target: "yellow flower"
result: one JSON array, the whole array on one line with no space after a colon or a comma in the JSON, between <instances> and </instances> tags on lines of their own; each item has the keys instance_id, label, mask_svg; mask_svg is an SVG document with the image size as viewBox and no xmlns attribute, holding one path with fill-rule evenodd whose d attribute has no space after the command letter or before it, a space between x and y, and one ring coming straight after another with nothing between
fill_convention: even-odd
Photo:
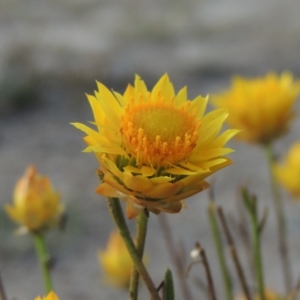
<instances>
[{"instance_id":1,"label":"yellow flower","mask_svg":"<svg viewBox=\"0 0 300 300\"><path fill-rule=\"evenodd\" d=\"M228 123L236 128L241 129L241 132L235 137L253 143L258 143L265 144L282 135L288 130L290 121L294 116L294 104L300 91L300 81L294 82L293 77L290 73L284 73L279 76L270 72L265 77L261 78L248 79L236 76L233 80L231 89L214 97L213 102L217 107L226 108L229 112Z\"/></svg>"},{"instance_id":2,"label":"yellow flower","mask_svg":"<svg viewBox=\"0 0 300 300\"><path fill-rule=\"evenodd\" d=\"M265 300L283 300L284 298L280 295L269 289L266 289L264 294L265 298ZM260 300L261 298L257 293L254 297L254 300ZM245 300L247 299L243 296L240 296L236 299L239 300Z\"/></svg>"},{"instance_id":3,"label":"yellow flower","mask_svg":"<svg viewBox=\"0 0 300 300\"><path fill-rule=\"evenodd\" d=\"M42 298L39 296L34 299L36 300L59 300L59 299L56 294L52 291L47 295L47 296Z\"/></svg>"},{"instance_id":4,"label":"yellow flower","mask_svg":"<svg viewBox=\"0 0 300 300\"><path fill-rule=\"evenodd\" d=\"M94 153L101 166L99 176L102 182L95 192L107 197L118 197L126 201L126 210L128 218L134 218L145 208L155 213L162 211L172 213L179 212L183 205L182 200L205 189L209 186L205 178L231 163L224 155L234 151L224 147L227 141L239 131L231 129L226 131L219 135L222 125L228 114L225 109L218 109L204 115L208 99L199 96L192 101L187 101L187 91L186 87L182 89L175 96L174 88L167 75L164 75L156 84L150 93L141 77L136 76L134 86L129 85L123 95L108 90L103 84L99 83L95 96L87 95L94 114L96 130L92 129L80 123L72 124L87 134L84 139L88 146L85 151Z\"/></svg>"},{"instance_id":5,"label":"yellow flower","mask_svg":"<svg viewBox=\"0 0 300 300\"><path fill-rule=\"evenodd\" d=\"M39 175L34 167L30 165L27 169L23 177L16 184L13 197L13 205L9 204L5 205L5 210L12 220L22 225L22 229L33 232L37 232L48 228L54 226L58 223L60 217L63 210L63 206L60 202L60 197L58 193L53 190L50 180L46 177Z\"/></svg>"},{"instance_id":6,"label":"yellow flower","mask_svg":"<svg viewBox=\"0 0 300 300\"><path fill-rule=\"evenodd\" d=\"M119 287L127 288L129 283L131 273L133 264L129 254L125 245L120 235L117 231L113 231L110 235L107 245L107 248L103 251L104 250L99 251L98 256L99 261L102 266L105 273L107 282L112 285Z\"/></svg>"},{"instance_id":7,"label":"yellow flower","mask_svg":"<svg viewBox=\"0 0 300 300\"><path fill-rule=\"evenodd\" d=\"M282 164L275 164L274 169L277 180L290 192L293 197L300 198L300 142L293 145L289 151L284 163Z\"/></svg>"}]
</instances>

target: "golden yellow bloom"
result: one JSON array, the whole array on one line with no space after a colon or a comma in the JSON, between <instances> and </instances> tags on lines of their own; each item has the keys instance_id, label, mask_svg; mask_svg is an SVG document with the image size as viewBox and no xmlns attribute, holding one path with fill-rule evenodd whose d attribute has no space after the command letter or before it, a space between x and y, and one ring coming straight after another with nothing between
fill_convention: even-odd
<instances>
[{"instance_id":1,"label":"golden yellow bloom","mask_svg":"<svg viewBox=\"0 0 300 300\"><path fill-rule=\"evenodd\" d=\"M30 165L27 169L23 177L16 184L13 197L13 205L9 204L5 205L5 209L10 218L23 226L22 228L32 232L40 231L57 224L63 210L63 206L60 202L60 195L55 191L53 189L49 178L39 175L34 167Z\"/></svg>"},{"instance_id":2,"label":"golden yellow bloom","mask_svg":"<svg viewBox=\"0 0 300 300\"><path fill-rule=\"evenodd\" d=\"M264 295L265 293L265 300L283 300L284 298L280 295L269 289L266 289ZM257 294L254 296L254 300L259 300L262 298ZM236 299L239 300L246 300L246 297L242 296L240 296Z\"/></svg>"},{"instance_id":3,"label":"golden yellow bloom","mask_svg":"<svg viewBox=\"0 0 300 300\"><path fill-rule=\"evenodd\" d=\"M276 164L274 167L275 174L279 182L290 192L293 197L300 198L300 142L293 144L287 155L283 164Z\"/></svg>"},{"instance_id":4,"label":"golden yellow bloom","mask_svg":"<svg viewBox=\"0 0 300 300\"><path fill-rule=\"evenodd\" d=\"M99 251L98 256L99 261L103 268L104 272L106 276L105 278L109 284L119 287L127 288L129 283L131 273L133 264L129 254L125 245L118 231L113 231L110 235L107 245L107 248L103 251L104 250Z\"/></svg>"},{"instance_id":5,"label":"golden yellow bloom","mask_svg":"<svg viewBox=\"0 0 300 300\"><path fill-rule=\"evenodd\" d=\"M34 299L36 300L59 300L59 299L56 294L52 291L47 295L47 296L42 298L39 296Z\"/></svg>"},{"instance_id":6,"label":"golden yellow bloom","mask_svg":"<svg viewBox=\"0 0 300 300\"><path fill-rule=\"evenodd\" d=\"M182 89L175 96L174 88L167 75L163 75L150 93L141 77L136 76L134 86L129 85L123 95L108 90L103 84L99 83L95 96L87 95L94 114L96 130L79 123L72 124L87 134L84 139L88 146L85 151L94 153L101 166L99 176L102 181L96 192L104 196L123 198L126 202L126 210L128 218L134 218L145 208L155 213L162 211L172 213L179 212L183 205L182 200L205 189L209 186L204 179L220 169L231 164L231 160L223 156L233 151L224 147L227 141L239 131L232 129L228 130L219 135L222 125L228 114L225 109L218 109L204 115L208 99L199 96L192 101L187 101L187 91L186 87Z\"/></svg>"},{"instance_id":7,"label":"golden yellow bloom","mask_svg":"<svg viewBox=\"0 0 300 300\"><path fill-rule=\"evenodd\" d=\"M236 128L241 129L241 131L236 137L242 140L254 143L260 143L265 144L285 133L288 129L290 121L294 116L294 104L300 91L300 81L294 82L293 77L290 73L284 73L280 76L270 73L262 78L248 79L240 77L235 77L232 82L232 86L230 90L215 96L212 101L217 107L226 108L229 112L228 123Z\"/></svg>"}]
</instances>

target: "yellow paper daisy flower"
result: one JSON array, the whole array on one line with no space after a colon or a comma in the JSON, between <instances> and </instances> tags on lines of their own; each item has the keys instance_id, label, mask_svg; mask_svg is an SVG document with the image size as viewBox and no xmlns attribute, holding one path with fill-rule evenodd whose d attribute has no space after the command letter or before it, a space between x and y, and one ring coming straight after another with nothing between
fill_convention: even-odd
<instances>
[{"instance_id":1,"label":"yellow paper daisy flower","mask_svg":"<svg viewBox=\"0 0 300 300\"><path fill-rule=\"evenodd\" d=\"M293 197L298 198L300 197L300 142L296 142L290 149L287 155L283 164L275 164L274 168L275 174L278 180L290 193Z\"/></svg>"},{"instance_id":2,"label":"yellow paper daisy flower","mask_svg":"<svg viewBox=\"0 0 300 300\"><path fill-rule=\"evenodd\" d=\"M223 156L233 151L223 145L239 131L231 128L219 135L222 125L228 114L225 109L218 109L204 115L208 99L200 96L191 101L187 101L187 88L182 88L176 96L172 83L165 74L150 92L141 78L136 76L134 86L129 85L123 95L109 90L102 84L98 82L98 89L93 96L88 94L88 99L94 114L96 128L92 129L80 123L72 124L87 134L84 139L88 146L85 151L94 153L101 166L99 176L102 181L96 192L107 197L117 197L126 200L126 210L128 218L135 218L144 207L155 213L162 211L172 213L179 212L183 205L182 200L207 188L208 184L204 179L220 169L232 163L229 158Z\"/></svg>"},{"instance_id":3,"label":"yellow paper daisy flower","mask_svg":"<svg viewBox=\"0 0 300 300\"><path fill-rule=\"evenodd\" d=\"M100 250L98 254L98 258L100 263L103 268L105 274L105 278L108 283L115 286L120 287L127 288L129 283L130 278L133 265L132 261L124 242L120 235L118 231L113 231L110 235L107 245L107 248L104 250Z\"/></svg>"},{"instance_id":4,"label":"yellow paper daisy flower","mask_svg":"<svg viewBox=\"0 0 300 300\"><path fill-rule=\"evenodd\" d=\"M294 104L300 91L300 81L295 82L292 75L286 72L278 76L274 73L270 73L261 78L248 79L241 77L234 77L230 90L213 97L213 102L216 107L228 109L229 115L227 121L230 125L242 130L236 137L249 142L254 143L266 144L282 135L288 130L290 121L294 116Z\"/></svg>"},{"instance_id":5,"label":"yellow paper daisy flower","mask_svg":"<svg viewBox=\"0 0 300 300\"><path fill-rule=\"evenodd\" d=\"M59 300L59 299L56 294L52 291L47 295L47 296L42 298L39 296L34 299L36 300Z\"/></svg>"},{"instance_id":6,"label":"yellow paper daisy flower","mask_svg":"<svg viewBox=\"0 0 300 300\"><path fill-rule=\"evenodd\" d=\"M284 298L284 297L273 291L269 289L266 289L264 294L265 300L283 300ZM257 294L254 296L254 300L259 300L261 299L260 295ZM244 296L240 296L235 300L246 300L246 297Z\"/></svg>"},{"instance_id":7,"label":"yellow paper daisy flower","mask_svg":"<svg viewBox=\"0 0 300 300\"><path fill-rule=\"evenodd\" d=\"M20 232L28 231L35 232L41 231L58 224L59 220L64 208L60 201L60 196L58 192L54 191L49 178L42 176L38 174L36 168L32 166L29 166L24 175L16 184L13 197L13 205L7 204L5 205L5 209L10 218L22 226Z\"/></svg>"}]
</instances>

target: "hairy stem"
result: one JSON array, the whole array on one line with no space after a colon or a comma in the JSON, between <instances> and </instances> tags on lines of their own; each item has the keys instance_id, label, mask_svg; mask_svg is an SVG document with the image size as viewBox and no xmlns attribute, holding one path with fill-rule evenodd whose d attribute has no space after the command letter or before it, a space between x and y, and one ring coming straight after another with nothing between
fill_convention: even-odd
<instances>
[{"instance_id":1,"label":"hairy stem","mask_svg":"<svg viewBox=\"0 0 300 300\"><path fill-rule=\"evenodd\" d=\"M107 202L109 210L113 219L126 246L135 268L136 268L144 282L153 300L161 300L157 292L154 284L144 265L140 259L139 255L132 239L126 222L124 216L123 211L118 198L107 198Z\"/></svg>"},{"instance_id":2,"label":"hairy stem","mask_svg":"<svg viewBox=\"0 0 300 300\"><path fill-rule=\"evenodd\" d=\"M145 243L146 239L147 230L148 218L147 211L142 211L137 218L137 224L136 245L136 249L138 253L140 260L142 260L143 256ZM137 300L138 298L138 292L139 274L136 268L133 268L133 269L130 280L130 284L129 288L131 300Z\"/></svg>"},{"instance_id":3,"label":"hairy stem","mask_svg":"<svg viewBox=\"0 0 300 300\"><path fill-rule=\"evenodd\" d=\"M33 234L35 245L36 251L38 258L42 271L42 275L44 280L45 290L47 294L51 291L53 290L53 286L51 277L50 272L50 265L49 256L47 252L45 243L44 234L40 233L35 233Z\"/></svg>"}]
</instances>

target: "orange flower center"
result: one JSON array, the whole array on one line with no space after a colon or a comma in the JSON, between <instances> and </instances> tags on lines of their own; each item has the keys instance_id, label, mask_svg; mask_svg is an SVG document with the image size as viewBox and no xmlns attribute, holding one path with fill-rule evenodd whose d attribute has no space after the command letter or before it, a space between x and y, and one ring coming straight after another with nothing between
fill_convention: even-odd
<instances>
[{"instance_id":1,"label":"orange flower center","mask_svg":"<svg viewBox=\"0 0 300 300\"><path fill-rule=\"evenodd\" d=\"M155 102L140 102L136 104L132 103L125 108L125 112L121 119L121 132L125 149L130 155L136 159L138 165L150 165L154 167L164 167L169 165L173 165L186 158L187 158L196 145L198 137L198 130L201 122L195 118L195 114L189 109L190 102L186 102L184 106L176 108L173 103Z\"/></svg>"}]
</instances>

